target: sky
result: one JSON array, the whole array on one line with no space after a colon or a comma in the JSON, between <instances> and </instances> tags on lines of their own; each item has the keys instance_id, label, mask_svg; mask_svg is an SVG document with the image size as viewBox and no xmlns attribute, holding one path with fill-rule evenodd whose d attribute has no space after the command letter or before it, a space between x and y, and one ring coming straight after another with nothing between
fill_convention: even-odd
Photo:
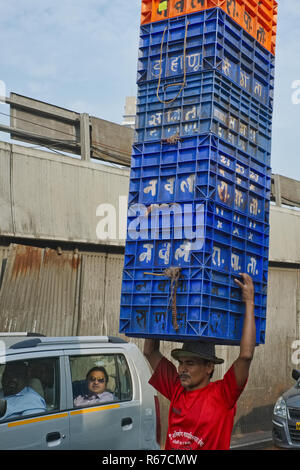
<instances>
[{"instance_id":1,"label":"sky","mask_svg":"<svg viewBox=\"0 0 300 470\"><path fill-rule=\"evenodd\" d=\"M13 92L78 112L83 112L112 122L121 123L123 115L126 96L136 96L136 83L141 0L9 0L0 0L0 95L8 95ZM274 173L300 180L300 31L300 15L299 0L278 0L279 8L277 35L275 93L271 166ZM7 105L0 104L0 122L8 125L8 118L4 115L10 112ZM0 140L8 140L8 134L0 133Z\"/></svg>"}]
</instances>

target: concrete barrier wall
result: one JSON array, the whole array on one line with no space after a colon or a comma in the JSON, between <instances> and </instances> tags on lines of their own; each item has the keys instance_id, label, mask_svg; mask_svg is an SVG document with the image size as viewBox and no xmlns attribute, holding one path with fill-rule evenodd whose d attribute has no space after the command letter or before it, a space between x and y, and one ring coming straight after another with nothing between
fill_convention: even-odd
<instances>
[{"instance_id":1,"label":"concrete barrier wall","mask_svg":"<svg viewBox=\"0 0 300 470\"><path fill-rule=\"evenodd\" d=\"M280 263L300 263L300 245L299 241L300 231L300 209L292 209L271 205L270 218L270 261Z\"/></svg>"},{"instance_id":2,"label":"concrete barrier wall","mask_svg":"<svg viewBox=\"0 0 300 470\"><path fill-rule=\"evenodd\" d=\"M128 188L129 184L129 171L98 163L89 163L73 158L11 144L0 143L0 236L4 236L83 243L101 244L119 246L123 246L125 236L119 238L120 221L124 232L124 221L126 221ZM101 236L99 229L99 222L108 216L112 217L112 229L116 225L115 236L112 232L110 239ZM105 233L105 227L101 232Z\"/></svg>"}]
</instances>

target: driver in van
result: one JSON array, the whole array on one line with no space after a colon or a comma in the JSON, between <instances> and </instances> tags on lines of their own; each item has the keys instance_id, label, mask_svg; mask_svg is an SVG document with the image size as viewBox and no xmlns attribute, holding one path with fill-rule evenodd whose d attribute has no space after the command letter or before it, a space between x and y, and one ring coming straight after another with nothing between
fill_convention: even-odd
<instances>
[{"instance_id":1,"label":"driver in van","mask_svg":"<svg viewBox=\"0 0 300 470\"><path fill-rule=\"evenodd\" d=\"M28 385L28 370L25 363L18 362L7 364L3 373L2 380L2 384L4 396L3 398L6 402L6 412L1 418L1 420L12 419L35 414L44 413L46 410L46 404L44 399Z\"/></svg>"}]
</instances>

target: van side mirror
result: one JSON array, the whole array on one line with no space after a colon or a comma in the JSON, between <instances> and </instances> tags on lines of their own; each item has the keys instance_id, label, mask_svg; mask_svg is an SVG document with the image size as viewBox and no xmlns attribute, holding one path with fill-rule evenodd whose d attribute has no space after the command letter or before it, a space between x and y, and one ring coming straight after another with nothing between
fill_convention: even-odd
<instances>
[{"instance_id":1,"label":"van side mirror","mask_svg":"<svg viewBox=\"0 0 300 470\"><path fill-rule=\"evenodd\" d=\"M1 418L5 415L7 407L7 401L4 399L0 399L0 418Z\"/></svg>"},{"instance_id":2,"label":"van side mirror","mask_svg":"<svg viewBox=\"0 0 300 470\"><path fill-rule=\"evenodd\" d=\"M298 381L298 380L300 377L300 371L295 369L293 369L292 374L292 378L297 381Z\"/></svg>"}]
</instances>

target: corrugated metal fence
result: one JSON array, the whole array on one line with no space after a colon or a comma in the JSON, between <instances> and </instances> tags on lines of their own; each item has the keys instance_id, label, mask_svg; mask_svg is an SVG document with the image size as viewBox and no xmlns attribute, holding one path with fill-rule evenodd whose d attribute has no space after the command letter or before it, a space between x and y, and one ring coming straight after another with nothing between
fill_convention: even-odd
<instances>
[{"instance_id":1,"label":"corrugated metal fence","mask_svg":"<svg viewBox=\"0 0 300 470\"><path fill-rule=\"evenodd\" d=\"M69 251L12 244L8 247L0 247L0 331L29 331L42 333L49 336L80 335L119 335L119 316L123 255L109 253ZM293 267L271 267L270 272L268 292L267 338L265 346L257 348L247 389L240 399L236 417L235 433L269 429L271 425L271 415L274 403L280 394L294 383L291 378L292 363L291 358L293 341L299 338L299 326L300 270ZM238 355L238 347L217 346L217 355L225 359L225 363L215 370L214 380L220 379ZM160 401L163 437L166 433L169 402L159 394ZM170 350L177 347L178 343L164 341L161 345L161 352L170 359ZM123 338L134 342L142 351L144 340Z\"/></svg>"},{"instance_id":2,"label":"corrugated metal fence","mask_svg":"<svg viewBox=\"0 0 300 470\"><path fill-rule=\"evenodd\" d=\"M118 325L116 319L119 313L120 289L123 261L123 255L99 253L80 253L76 250L72 252L12 244L9 248L0 248L0 331L28 331L37 332L52 336L118 334Z\"/></svg>"},{"instance_id":3,"label":"corrugated metal fence","mask_svg":"<svg viewBox=\"0 0 300 470\"><path fill-rule=\"evenodd\" d=\"M127 340L135 343L142 352L144 340L140 339L131 339L119 334L119 317L121 284L124 258L123 254L116 254L91 252L65 251L12 244L8 248L0 247L0 331L5 332L27 331L40 333L50 336L87 335L103 335L120 336ZM162 432L165 436L168 411L168 401L160 395L160 402L162 422ZM176 343L165 342L162 346L162 352L169 358L171 348L177 347Z\"/></svg>"}]
</instances>

